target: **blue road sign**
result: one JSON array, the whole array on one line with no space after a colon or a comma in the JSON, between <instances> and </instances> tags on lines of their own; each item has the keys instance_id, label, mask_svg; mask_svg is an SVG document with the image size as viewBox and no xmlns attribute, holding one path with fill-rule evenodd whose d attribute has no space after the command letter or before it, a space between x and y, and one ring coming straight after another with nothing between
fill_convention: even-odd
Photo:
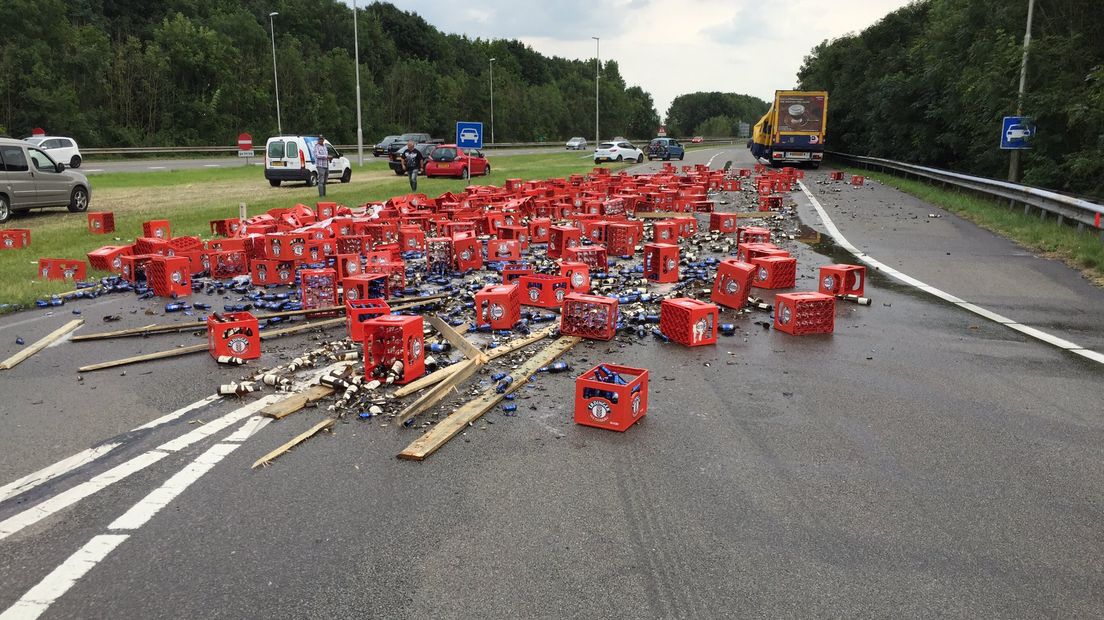
<instances>
[{"instance_id":1,"label":"blue road sign","mask_svg":"<svg viewBox=\"0 0 1104 620\"><path fill-rule=\"evenodd\" d=\"M456 143L458 147L465 148L479 149L483 148L483 124L480 122L468 122L458 121L456 124Z\"/></svg>"},{"instance_id":2,"label":"blue road sign","mask_svg":"<svg viewBox=\"0 0 1104 620\"><path fill-rule=\"evenodd\" d=\"M1036 130L1033 119L1029 117L1010 116L1003 119L1000 141L1000 149L1007 150L1030 149Z\"/></svg>"}]
</instances>

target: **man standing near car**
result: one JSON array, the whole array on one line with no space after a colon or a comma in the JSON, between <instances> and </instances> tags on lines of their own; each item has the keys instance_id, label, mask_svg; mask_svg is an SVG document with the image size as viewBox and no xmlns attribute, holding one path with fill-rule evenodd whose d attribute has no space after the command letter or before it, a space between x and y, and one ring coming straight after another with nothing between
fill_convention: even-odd
<instances>
[{"instance_id":1,"label":"man standing near car","mask_svg":"<svg viewBox=\"0 0 1104 620\"><path fill-rule=\"evenodd\" d=\"M409 141L405 150L402 155L403 168L409 179L411 191L416 193L417 189L417 177L420 172L423 162L423 155L415 148L415 144L413 140Z\"/></svg>"},{"instance_id":2,"label":"man standing near car","mask_svg":"<svg viewBox=\"0 0 1104 620\"><path fill-rule=\"evenodd\" d=\"M326 183L328 176L329 162L329 158L324 136L319 135L317 140L313 148L313 153L317 170L317 181L319 197L326 197Z\"/></svg>"}]
</instances>

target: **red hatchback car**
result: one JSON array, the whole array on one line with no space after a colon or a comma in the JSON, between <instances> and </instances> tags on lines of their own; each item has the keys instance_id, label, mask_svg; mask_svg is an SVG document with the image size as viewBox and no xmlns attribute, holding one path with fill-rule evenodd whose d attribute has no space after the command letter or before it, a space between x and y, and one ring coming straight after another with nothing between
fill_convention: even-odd
<instances>
[{"instance_id":1,"label":"red hatchback car","mask_svg":"<svg viewBox=\"0 0 1104 620\"><path fill-rule=\"evenodd\" d=\"M463 149L451 144L439 146L432 150L425 168L425 176L430 177L455 177L464 179L477 175L489 175L491 171L491 166L481 151L474 149Z\"/></svg>"}]
</instances>

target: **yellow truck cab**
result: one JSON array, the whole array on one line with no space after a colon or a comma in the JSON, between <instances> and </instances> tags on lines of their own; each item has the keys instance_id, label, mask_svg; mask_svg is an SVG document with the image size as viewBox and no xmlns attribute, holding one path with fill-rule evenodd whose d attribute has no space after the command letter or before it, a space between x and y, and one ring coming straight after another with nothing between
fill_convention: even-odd
<instances>
[{"instance_id":1,"label":"yellow truck cab","mask_svg":"<svg viewBox=\"0 0 1104 620\"><path fill-rule=\"evenodd\" d=\"M806 164L817 169L822 161L826 134L828 92L824 91L776 91L774 101L766 113L754 126L750 148L756 158L775 166Z\"/></svg>"}]
</instances>

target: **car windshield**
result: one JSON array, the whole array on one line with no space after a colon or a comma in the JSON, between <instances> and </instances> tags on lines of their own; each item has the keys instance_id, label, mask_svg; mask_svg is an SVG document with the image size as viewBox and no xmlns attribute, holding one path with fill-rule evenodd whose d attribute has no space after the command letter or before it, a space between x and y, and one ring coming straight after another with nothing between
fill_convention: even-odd
<instances>
[{"instance_id":1,"label":"car windshield","mask_svg":"<svg viewBox=\"0 0 1104 620\"><path fill-rule=\"evenodd\" d=\"M431 155L431 160L439 162L449 162L455 160L457 156L457 148L445 147L443 148L438 148L433 151Z\"/></svg>"},{"instance_id":2,"label":"car windshield","mask_svg":"<svg viewBox=\"0 0 1104 620\"><path fill-rule=\"evenodd\" d=\"M614 143L601 143L598 148L601 149L609 149L614 147Z\"/></svg>"},{"instance_id":3,"label":"car windshield","mask_svg":"<svg viewBox=\"0 0 1104 620\"><path fill-rule=\"evenodd\" d=\"M585 141L583 138L579 137L573 137L575 138L571 138L570 142L581 142Z\"/></svg>"},{"instance_id":4,"label":"car windshield","mask_svg":"<svg viewBox=\"0 0 1104 620\"><path fill-rule=\"evenodd\" d=\"M28 138L24 141L36 146L37 146L43 142L46 138L38 137Z\"/></svg>"}]
</instances>

